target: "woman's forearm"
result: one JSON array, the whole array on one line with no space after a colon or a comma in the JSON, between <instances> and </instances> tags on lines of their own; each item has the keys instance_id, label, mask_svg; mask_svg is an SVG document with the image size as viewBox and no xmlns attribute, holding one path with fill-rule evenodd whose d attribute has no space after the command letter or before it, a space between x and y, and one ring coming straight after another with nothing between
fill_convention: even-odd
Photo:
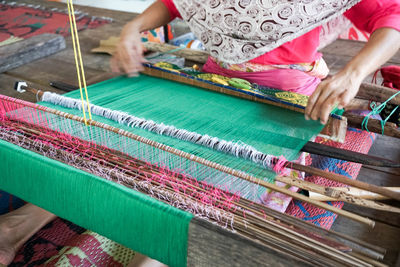
<instances>
[{"instance_id":1,"label":"woman's forearm","mask_svg":"<svg viewBox=\"0 0 400 267\"><path fill-rule=\"evenodd\" d=\"M142 13L136 17L130 22L128 23L129 27L127 28L134 28L140 32L150 30L165 25L170 22L170 15L167 7L160 1L158 0L155 2Z\"/></svg>"},{"instance_id":2,"label":"woman's forearm","mask_svg":"<svg viewBox=\"0 0 400 267\"><path fill-rule=\"evenodd\" d=\"M390 28L380 28L373 33L370 37L369 40L356 56L346 65L342 71L349 73L352 73L352 75L358 75L363 79L373 72L390 59L400 48L400 32L394 29Z\"/></svg>"}]
</instances>

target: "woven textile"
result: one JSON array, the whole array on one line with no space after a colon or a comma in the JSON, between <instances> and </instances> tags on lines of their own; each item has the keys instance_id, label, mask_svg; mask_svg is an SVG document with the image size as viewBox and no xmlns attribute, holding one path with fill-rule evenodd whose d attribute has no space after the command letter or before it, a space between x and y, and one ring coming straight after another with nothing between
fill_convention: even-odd
<instances>
[{"instance_id":1,"label":"woven textile","mask_svg":"<svg viewBox=\"0 0 400 267\"><path fill-rule=\"evenodd\" d=\"M9 43L13 41L17 41L21 38L25 39L37 35L45 33L52 33L61 34L65 36L69 35L70 27L67 13L62 10L48 10L43 8L38 5L25 5L21 3L0 2L0 45L3 43ZM110 22L110 19L96 18L85 14L79 13L76 20L78 31L95 28Z\"/></svg>"},{"instance_id":2,"label":"woven textile","mask_svg":"<svg viewBox=\"0 0 400 267\"><path fill-rule=\"evenodd\" d=\"M0 140L0 167L4 170L0 182L0 187L48 210L62 217L67 218L84 227L97 232L105 233L109 238L151 257L175 266L186 266L186 259L188 228L192 215L153 199L143 194L77 169L6 142ZM16 162L25 162L24 168L20 168Z\"/></svg>"},{"instance_id":3,"label":"woven textile","mask_svg":"<svg viewBox=\"0 0 400 267\"><path fill-rule=\"evenodd\" d=\"M44 227L24 244L22 248L18 252L13 262L9 267L30 266L41 266L50 258L58 254L61 249L75 239L86 230L78 226L62 219L56 219Z\"/></svg>"},{"instance_id":4,"label":"woven textile","mask_svg":"<svg viewBox=\"0 0 400 267\"><path fill-rule=\"evenodd\" d=\"M306 121L302 114L274 106L263 104L190 86L145 75L134 78L120 77L91 86L88 90L91 103L104 107L125 112L135 116L167 125L171 125L177 128L241 144L249 145L261 152L278 156L284 155L288 160L296 159L301 148L309 139L321 131L323 125L315 121ZM232 168L241 170L265 179L273 179L275 174L248 160L223 153L206 147L167 136L136 128L131 128L127 126L98 116L94 116L95 120L130 131L147 138L222 164ZM81 115L80 111L61 107L53 104L45 103L43 105L71 113ZM79 91L74 91L66 95L79 100ZM219 181L208 181L216 183Z\"/></svg>"},{"instance_id":5,"label":"woven textile","mask_svg":"<svg viewBox=\"0 0 400 267\"><path fill-rule=\"evenodd\" d=\"M337 215L329 211L324 210L303 202L295 200L291 203L286 211L289 214L310 222L329 230L337 217ZM328 141L322 138L318 137L316 142L335 147L349 150L361 153L367 154L375 139L376 135L368 132L352 128L347 131L346 139L344 144L337 143L332 141ZM316 155L311 155L309 158L309 162L313 166L329 172L340 174L352 179L356 179L362 165L337 159L328 158ZM316 176L309 176L304 179L324 186L344 186L340 183ZM338 208L342 208L344 203L337 201L327 203Z\"/></svg>"}]
</instances>

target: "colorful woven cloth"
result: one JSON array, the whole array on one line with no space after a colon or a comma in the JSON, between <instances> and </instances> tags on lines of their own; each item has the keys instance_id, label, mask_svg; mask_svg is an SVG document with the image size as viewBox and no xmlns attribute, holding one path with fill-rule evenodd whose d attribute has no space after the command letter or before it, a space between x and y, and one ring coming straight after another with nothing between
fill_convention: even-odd
<instances>
[{"instance_id":1,"label":"colorful woven cloth","mask_svg":"<svg viewBox=\"0 0 400 267\"><path fill-rule=\"evenodd\" d=\"M70 29L68 15L65 10L47 10L37 5L26 5L19 3L10 3L0 2L0 47L4 41L4 43L9 43L20 40L20 38L27 38L45 33L52 33L61 34L65 36L69 35ZM76 16L77 27L79 31L86 29L92 29L107 23L110 22L110 19L100 18L93 17L82 13L77 13Z\"/></svg>"},{"instance_id":2,"label":"colorful woven cloth","mask_svg":"<svg viewBox=\"0 0 400 267\"><path fill-rule=\"evenodd\" d=\"M251 72L245 71L240 71L229 69L222 67L210 57L209 58L203 67L203 71L229 77L234 77L244 79L252 83L285 91L293 92L304 95L310 96L315 91L321 80L315 76L309 75L309 73L297 69L283 68L278 68L270 69L270 65L264 65L265 70L259 70ZM328 68L324 65L319 76L326 76L328 73Z\"/></svg>"},{"instance_id":3,"label":"colorful woven cloth","mask_svg":"<svg viewBox=\"0 0 400 267\"><path fill-rule=\"evenodd\" d=\"M291 203L286 211L286 213L310 222L327 229L330 229L335 220L337 215L333 213L297 200ZM349 128L347 132L346 139L344 144L337 143L332 141L328 141L322 138L318 137L315 142L339 148L367 154L375 139L375 134L362 131L357 129ZM348 177L351 179L356 179L361 168L361 164L354 163L336 159L328 158L316 155L312 155L308 158L312 166L319 168L323 170L343 175ZM316 176L309 176L304 179L308 181L325 186L343 186L342 184ZM339 201L336 201L327 203L338 208L342 208L344 203Z\"/></svg>"},{"instance_id":4,"label":"colorful woven cloth","mask_svg":"<svg viewBox=\"0 0 400 267\"><path fill-rule=\"evenodd\" d=\"M10 266L41 266L50 258L58 254L61 249L85 231L85 229L62 219L56 219L44 227L25 243L23 247L18 252L13 262Z\"/></svg>"},{"instance_id":5,"label":"colorful woven cloth","mask_svg":"<svg viewBox=\"0 0 400 267\"><path fill-rule=\"evenodd\" d=\"M120 267L128 265L133 258L135 253L131 250L108 239L96 233L89 231L85 231L85 232L69 240L69 242L60 250L58 254L52 257L46 262L46 266L109 266Z\"/></svg>"},{"instance_id":6,"label":"colorful woven cloth","mask_svg":"<svg viewBox=\"0 0 400 267\"><path fill-rule=\"evenodd\" d=\"M58 218L44 227L27 242L19 251L11 266L105 266L126 266L132 259L134 255L133 251L91 231L87 231L80 227L67 221Z\"/></svg>"}]
</instances>

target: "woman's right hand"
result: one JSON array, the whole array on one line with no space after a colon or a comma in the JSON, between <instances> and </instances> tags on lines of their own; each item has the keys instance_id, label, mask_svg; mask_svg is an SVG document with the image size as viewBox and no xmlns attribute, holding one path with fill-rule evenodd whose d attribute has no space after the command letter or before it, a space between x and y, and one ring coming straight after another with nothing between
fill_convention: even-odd
<instances>
[{"instance_id":1,"label":"woman's right hand","mask_svg":"<svg viewBox=\"0 0 400 267\"><path fill-rule=\"evenodd\" d=\"M144 48L141 41L141 36L139 28L134 21L125 25L121 33L119 43L117 44L116 51L113 56L110 63L112 72L121 72L125 73L129 76L136 76L139 71L143 70L142 63L147 62L143 56Z\"/></svg>"}]
</instances>

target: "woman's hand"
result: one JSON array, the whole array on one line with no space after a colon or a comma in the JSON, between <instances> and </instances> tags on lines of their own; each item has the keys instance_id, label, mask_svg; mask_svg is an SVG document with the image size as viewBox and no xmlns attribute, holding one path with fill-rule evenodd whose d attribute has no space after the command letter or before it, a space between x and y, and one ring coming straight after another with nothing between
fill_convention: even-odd
<instances>
[{"instance_id":1,"label":"woman's hand","mask_svg":"<svg viewBox=\"0 0 400 267\"><path fill-rule=\"evenodd\" d=\"M335 75L326 79L327 80L322 81L314 92L310 97L305 112L306 119L320 120L322 124L326 124L327 121L332 110L336 105L340 108L342 108L349 104L352 99L356 96L363 79L362 75L358 75L357 73L347 71L344 69Z\"/></svg>"},{"instance_id":2,"label":"woman's hand","mask_svg":"<svg viewBox=\"0 0 400 267\"><path fill-rule=\"evenodd\" d=\"M391 28L381 28L374 31L365 45L357 55L339 72L333 76L321 82L315 91L309 99L305 112L306 119L310 118L315 120L319 119L325 125L333 108L337 104L339 108L345 107L356 95L363 80L370 74L391 58L400 48L400 32Z\"/></svg>"},{"instance_id":3,"label":"woman's hand","mask_svg":"<svg viewBox=\"0 0 400 267\"><path fill-rule=\"evenodd\" d=\"M117 44L116 51L111 60L111 68L113 72L124 72L129 76L133 76L143 69L142 63L144 63L145 59L143 55L144 49L141 40L141 35L138 26L133 22L126 24L121 33L119 43Z\"/></svg>"},{"instance_id":4,"label":"woman's hand","mask_svg":"<svg viewBox=\"0 0 400 267\"><path fill-rule=\"evenodd\" d=\"M143 55L144 49L141 40L141 32L159 27L166 24L170 21L170 17L169 10L162 1L155 1L152 5L130 22L124 26L120 36L120 40L116 48L116 51L111 60L111 68L113 72L123 72L131 76L135 75L143 69L142 63L146 62L146 61Z\"/></svg>"}]
</instances>

